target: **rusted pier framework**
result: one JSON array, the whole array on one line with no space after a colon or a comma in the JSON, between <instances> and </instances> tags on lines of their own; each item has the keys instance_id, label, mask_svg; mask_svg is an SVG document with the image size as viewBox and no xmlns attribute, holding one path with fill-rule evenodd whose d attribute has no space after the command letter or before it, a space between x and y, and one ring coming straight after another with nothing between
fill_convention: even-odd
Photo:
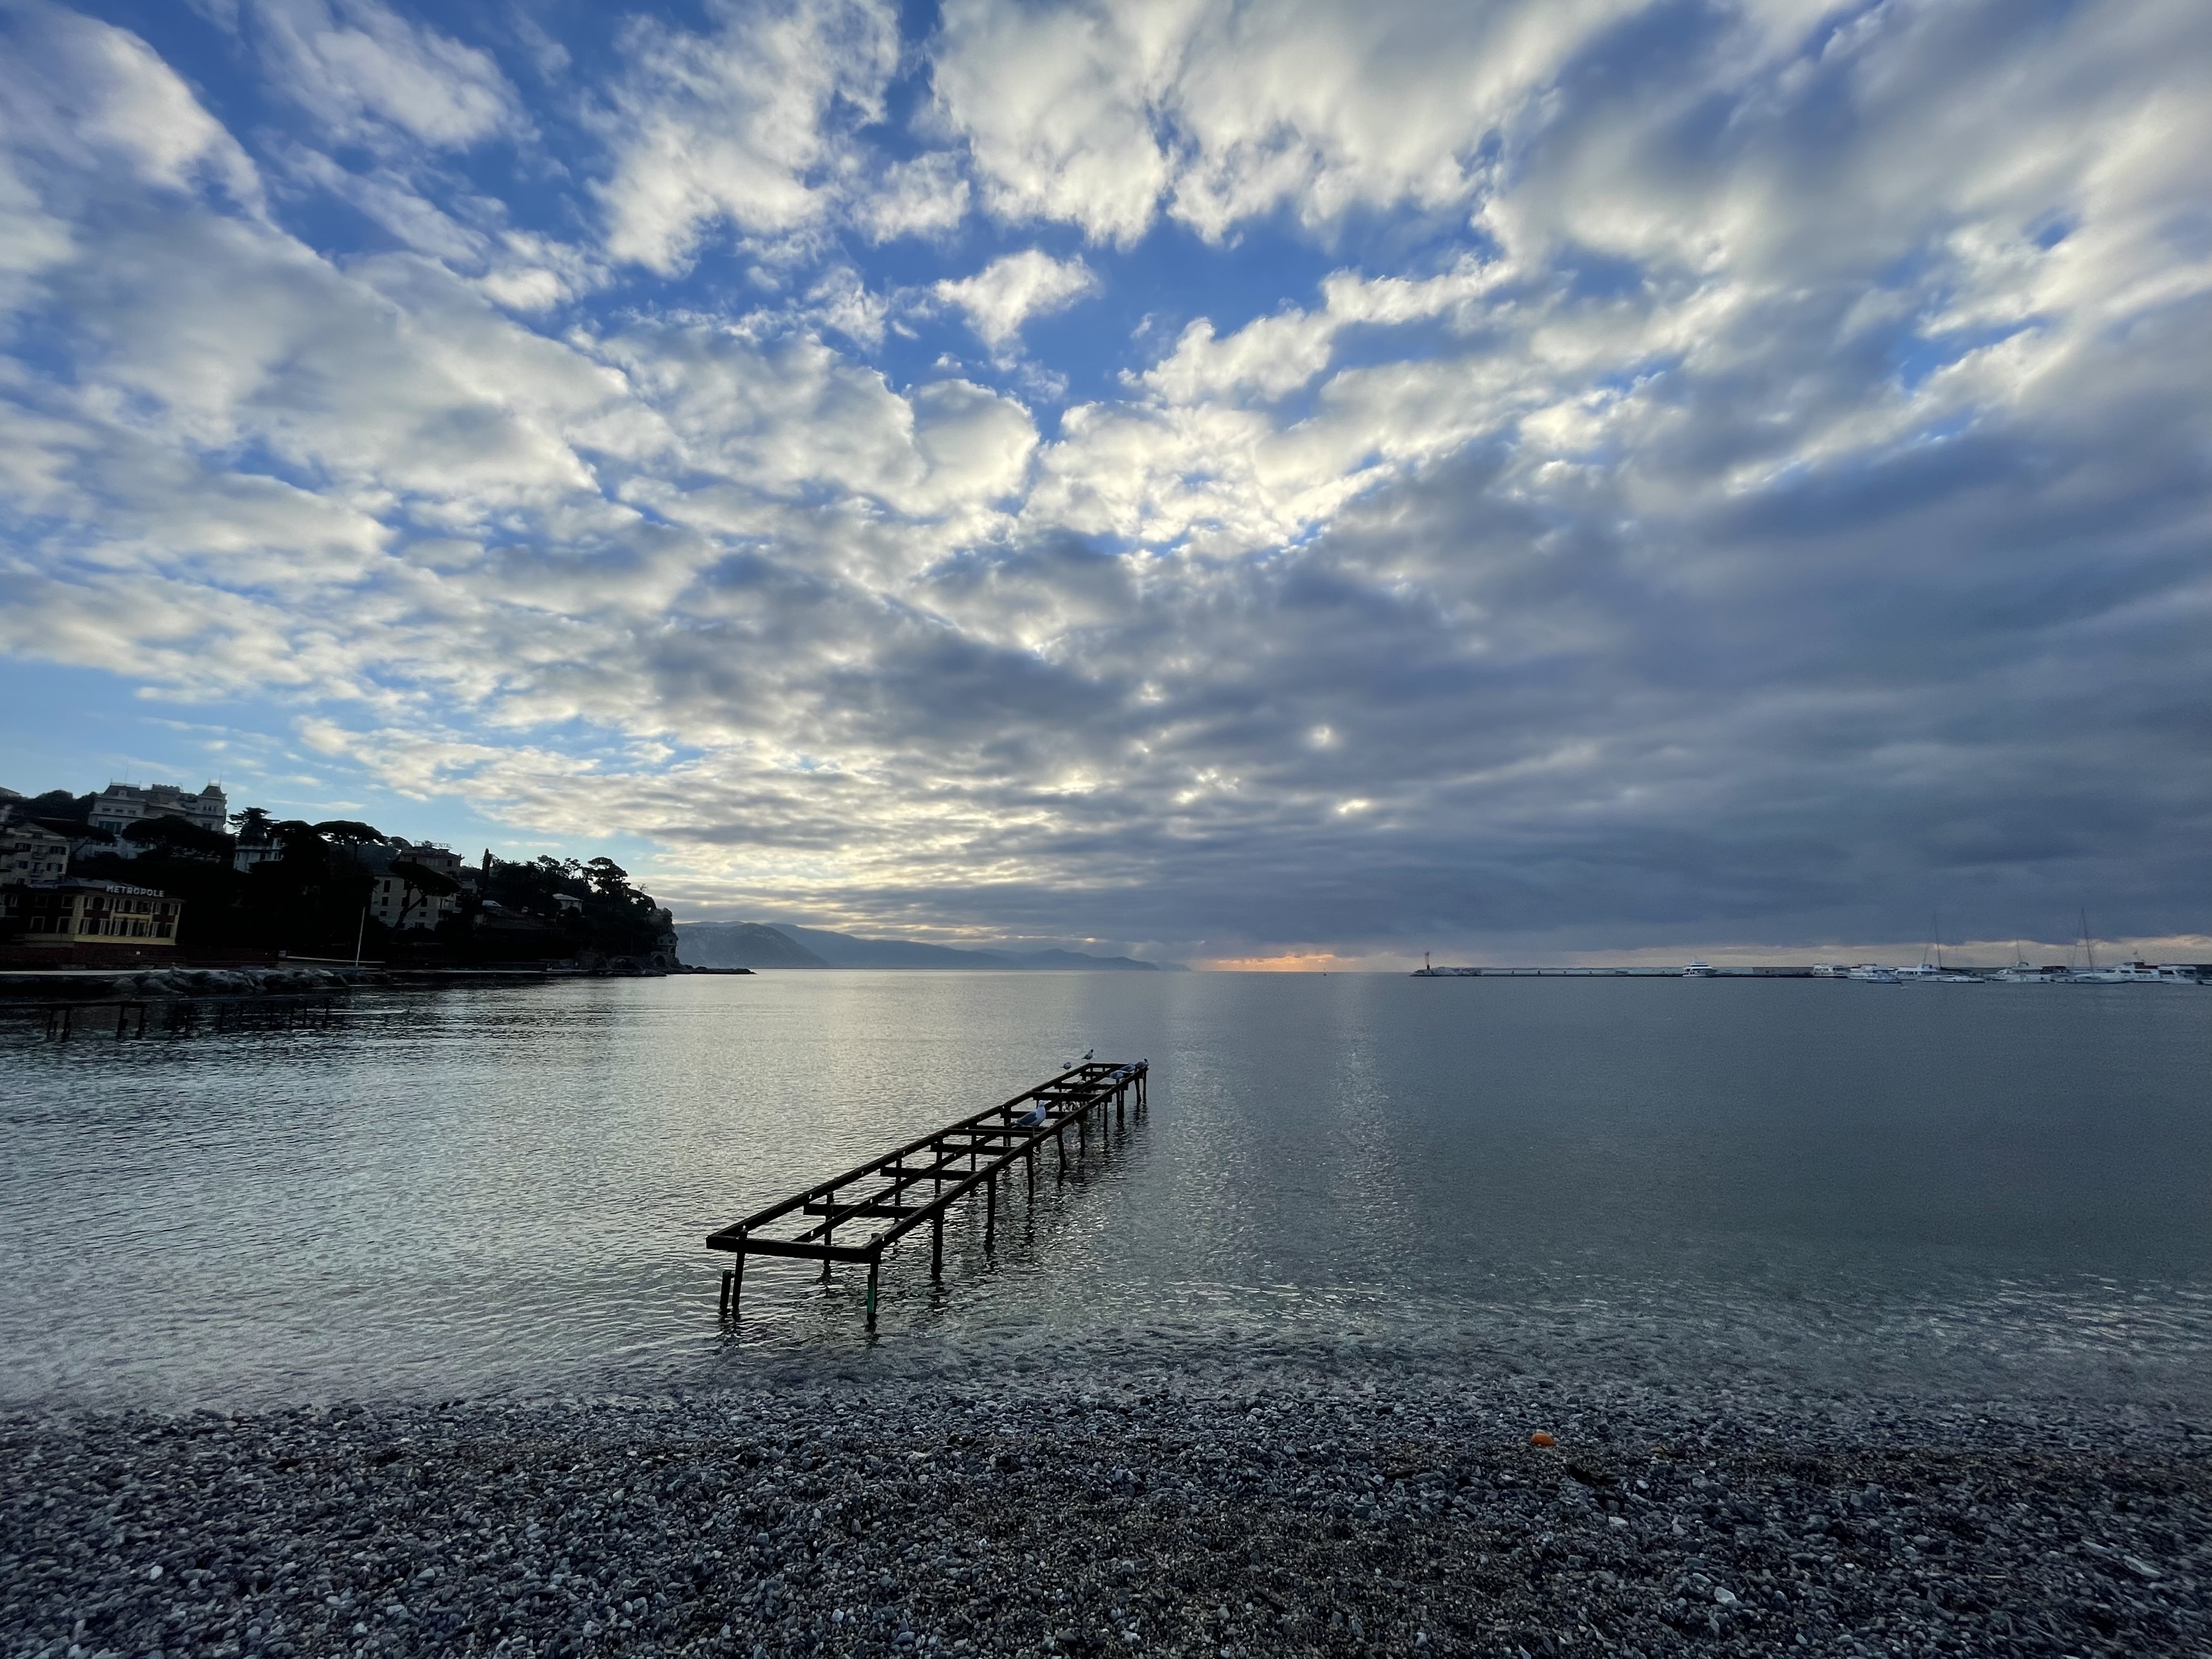
<instances>
[{"instance_id":1,"label":"rusted pier framework","mask_svg":"<svg viewBox=\"0 0 2212 1659\"><path fill-rule=\"evenodd\" d=\"M1057 1180L1067 1176L1067 1131L1074 1129L1079 1154L1089 1136L1093 1113L1124 1126L1131 1111L1141 1115L1148 1105L1148 1060L1125 1064L1088 1060L1036 1087L792 1196L709 1236L708 1247L732 1253L735 1264L722 1275L722 1316L735 1318L747 1257L755 1255L819 1260L826 1279L835 1262L866 1265L866 1323L876 1328L880 1259L895 1243L926 1223L932 1230L932 1278L942 1277L945 1218L951 1206L981 1189L985 1207L985 1247L994 1248L1000 1177L1018 1161L1024 1164L1028 1192L1035 1193L1038 1149L1052 1142Z\"/></svg>"}]
</instances>

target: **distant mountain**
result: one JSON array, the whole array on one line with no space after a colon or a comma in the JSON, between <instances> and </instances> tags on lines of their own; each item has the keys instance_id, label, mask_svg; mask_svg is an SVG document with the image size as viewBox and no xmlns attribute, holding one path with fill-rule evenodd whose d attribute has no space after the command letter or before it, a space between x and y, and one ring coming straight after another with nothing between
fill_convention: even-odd
<instances>
[{"instance_id":1,"label":"distant mountain","mask_svg":"<svg viewBox=\"0 0 2212 1659\"><path fill-rule=\"evenodd\" d=\"M1153 971L1157 964L1123 957L1103 957L1057 949L1030 952L968 950L906 941L867 939L786 923L775 924L776 930L790 936L835 967L868 968L933 968Z\"/></svg>"},{"instance_id":2,"label":"distant mountain","mask_svg":"<svg viewBox=\"0 0 2212 1659\"><path fill-rule=\"evenodd\" d=\"M775 926L830 965L842 968L949 968L1012 967L1018 964L1000 953L969 951L908 941L864 939L839 933L778 922Z\"/></svg>"},{"instance_id":3,"label":"distant mountain","mask_svg":"<svg viewBox=\"0 0 2212 1659\"><path fill-rule=\"evenodd\" d=\"M1122 957L1098 957L1057 949L1030 952L965 950L908 941L866 939L787 923L684 923L678 928L684 959L700 966L805 967L1040 970L1155 970L1158 964Z\"/></svg>"},{"instance_id":4,"label":"distant mountain","mask_svg":"<svg viewBox=\"0 0 2212 1659\"><path fill-rule=\"evenodd\" d=\"M779 929L752 922L680 924L677 928L680 958L692 966L765 969L825 969L832 964Z\"/></svg>"},{"instance_id":5,"label":"distant mountain","mask_svg":"<svg viewBox=\"0 0 2212 1659\"><path fill-rule=\"evenodd\" d=\"M1055 948L1039 951L1013 954L1007 958L1014 967L1034 969L1070 969L1086 970L1106 969L1156 971L1158 964L1123 957L1103 957Z\"/></svg>"}]
</instances>

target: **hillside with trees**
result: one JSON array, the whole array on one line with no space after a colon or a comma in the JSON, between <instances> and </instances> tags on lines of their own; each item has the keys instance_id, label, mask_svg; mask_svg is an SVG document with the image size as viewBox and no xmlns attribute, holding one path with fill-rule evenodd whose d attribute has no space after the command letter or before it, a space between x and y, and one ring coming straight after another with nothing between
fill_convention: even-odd
<instances>
[{"instance_id":1,"label":"hillside with trees","mask_svg":"<svg viewBox=\"0 0 2212 1659\"><path fill-rule=\"evenodd\" d=\"M671 915L610 859L483 860L452 873L422 862L410 844L362 821L277 819L258 807L232 815L237 835L221 835L179 817L157 815L131 824L118 836L88 823L92 797L55 791L14 802L18 817L66 836L71 844L70 878L113 881L154 890L185 901L177 946L185 954L273 954L432 966L571 961L587 967L672 967L677 963ZM398 882L400 902L391 924L376 915L371 897L385 879ZM241 842L257 861L236 868Z\"/></svg>"}]
</instances>

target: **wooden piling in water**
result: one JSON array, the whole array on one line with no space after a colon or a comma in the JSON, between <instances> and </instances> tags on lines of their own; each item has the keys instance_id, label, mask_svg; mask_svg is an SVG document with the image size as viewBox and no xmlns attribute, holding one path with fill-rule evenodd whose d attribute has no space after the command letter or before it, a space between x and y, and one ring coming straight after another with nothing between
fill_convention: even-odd
<instances>
[{"instance_id":1,"label":"wooden piling in water","mask_svg":"<svg viewBox=\"0 0 2212 1659\"><path fill-rule=\"evenodd\" d=\"M1140 1104L1148 1061L1123 1065L1086 1061L1024 1093L817 1185L708 1237L708 1247L732 1254L734 1264L726 1275L725 1318L737 1319L745 1259L752 1254L818 1260L825 1279L837 1261L866 1265L866 1318L870 1331L877 1326L881 1259L902 1237L926 1222L930 1225L932 1280L942 1280L944 1221L951 1206L982 1188L985 1250L995 1249L998 1176L1018 1158L1023 1162L1029 1195L1034 1200L1038 1143L1048 1136L1055 1147L1060 1179L1066 1179L1066 1128L1073 1121L1079 1134L1079 1155L1086 1148L1090 1115L1114 1108L1123 1127L1131 1097ZM839 1227L870 1222L881 1224L860 1240L839 1243Z\"/></svg>"}]
</instances>

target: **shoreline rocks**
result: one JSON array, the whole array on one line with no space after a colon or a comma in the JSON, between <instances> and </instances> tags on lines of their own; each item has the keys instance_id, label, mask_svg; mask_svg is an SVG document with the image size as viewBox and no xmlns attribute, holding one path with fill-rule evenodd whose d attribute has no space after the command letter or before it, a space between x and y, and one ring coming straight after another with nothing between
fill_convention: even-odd
<instances>
[{"instance_id":1,"label":"shoreline rocks","mask_svg":"<svg viewBox=\"0 0 2212 1659\"><path fill-rule=\"evenodd\" d=\"M314 966L214 968L181 966L127 969L25 969L0 971L0 1000L39 1003L67 1001L81 1003L202 997L240 997L347 992L359 986L389 984L390 976L379 969Z\"/></svg>"},{"instance_id":2,"label":"shoreline rocks","mask_svg":"<svg viewBox=\"0 0 2212 1659\"><path fill-rule=\"evenodd\" d=\"M1972 1401L1798 1413L1787 1400L1502 1386L1500 1380L1130 1367L909 1381L810 1380L661 1397L295 1407L245 1415L70 1413L0 1419L0 1652L9 1656L507 1652L754 1655L1358 1655L2178 1653L2212 1650L2212 1428L2160 1413L2040 1402L1978 1412Z\"/></svg>"}]
</instances>

